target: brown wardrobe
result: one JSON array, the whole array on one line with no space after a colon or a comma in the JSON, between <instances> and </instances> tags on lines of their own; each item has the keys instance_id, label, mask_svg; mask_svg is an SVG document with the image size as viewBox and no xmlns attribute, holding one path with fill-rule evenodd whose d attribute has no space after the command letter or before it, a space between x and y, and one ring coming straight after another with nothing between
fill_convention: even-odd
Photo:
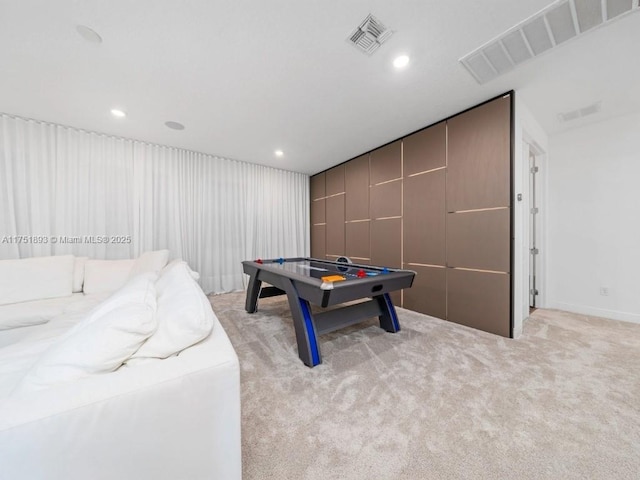
<instances>
[{"instance_id":1,"label":"brown wardrobe","mask_svg":"<svg viewBox=\"0 0 640 480\"><path fill-rule=\"evenodd\" d=\"M418 272L413 287L395 294L393 300L399 306L507 337L512 337L512 283L511 279L512 249L512 117L513 91L311 177L311 257L333 259L345 255L357 263L407 268Z\"/></svg>"}]
</instances>

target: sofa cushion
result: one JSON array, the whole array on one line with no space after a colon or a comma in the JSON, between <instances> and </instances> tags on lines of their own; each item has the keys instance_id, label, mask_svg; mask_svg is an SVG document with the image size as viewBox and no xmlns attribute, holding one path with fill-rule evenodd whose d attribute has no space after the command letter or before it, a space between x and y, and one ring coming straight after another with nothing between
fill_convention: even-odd
<instances>
[{"instance_id":1,"label":"sofa cushion","mask_svg":"<svg viewBox=\"0 0 640 480\"><path fill-rule=\"evenodd\" d=\"M168 268L164 270L156 283L157 297L157 309L158 329L140 348L132 357L133 362L145 358L166 358L183 350L197 343L207 337L212 330L214 314L210 303L200 287L192 277L191 271L186 262L175 262Z\"/></svg>"},{"instance_id":2,"label":"sofa cushion","mask_svg":"<svg viewBox=\"0 0 640 480\"><path fill-rule=\"evenodd\" d=\"M84 277L84 283L83 290L85 294L91 294L109 292L115 291L124 285L130 277L129 277L136 260L135 259L115 260L98 260L90 259L85 262Z\"/></svg>"},{"instance_id":3,"label":"sofa cushion","mask_svg":"<svg viewBox=\"0 0 640 480\"><path fill-rule=\"evenodd\" d=\"M69 296L72 292L73 280L74 259L73 255L38 257L0 261L0 305L29 301Z\"/></svg>"},{"instance_id":4,"label":"sofa cushion","mask_svg":"<svg viewBox=\"0 0 640 480\"><path fill-rule=\"evenodd\" d=\"M81 294L74 294L69 296L63 297L23 302L5 305L0 305L0 331L45 323L57 316L62 314L71 309L78 311L78 307L87 310L96 304L88 301L99 295L86 297Z\"/></svg>"},{"instance_id":5,"label":"sofa cushion","mask_svg":"<svg viewBox=\"0 0 640 480\"><path fill-rule=\"evenodd\" d=\"M142 273L151 272L159 273L162 269L167 264L169 256L169 250L159 250L155 251L144 252L137 258L129 275L132 278Z\"/></svg>"},{"instance_id":6,"label":"sofa cushion","mask_svg":"<svg viewBox=\"0 0 640 480\"><path fill-rule=\"evenodd\" d=\"M21 393L38 390L62 383L73 381L90 375L111 372L123 364L156 329L157 323L155 316L156 307L155 274L139 275L131 280L120 290L86 314L82 320L53 343L38 359L21 381L16 389L15 393Z\"/></svg>"},{"instance_id":7,"label":"sofa cushion","mask_svg":"<svg viewBox=\"0 0 640 480\"><path fill-rule=\"evenodd\" d=\"M28 342L21 341L11 345L6 346L0 349L0 402L11 395L29 370L37 360L54 342L55 338L47 338Z\"/></svg>"},{"instance_id":8,"label":"sofa cushion","mask_svg":"<svg viewBox=\"0 0 640 480\"><path fill-rule=\"evenodd\" d=\"M82 292L83 288L84 278L84 270L85 264L89 257L75 257L74 265L73 284L73 293L77 293Z\"/></svg>"}]
</instances>

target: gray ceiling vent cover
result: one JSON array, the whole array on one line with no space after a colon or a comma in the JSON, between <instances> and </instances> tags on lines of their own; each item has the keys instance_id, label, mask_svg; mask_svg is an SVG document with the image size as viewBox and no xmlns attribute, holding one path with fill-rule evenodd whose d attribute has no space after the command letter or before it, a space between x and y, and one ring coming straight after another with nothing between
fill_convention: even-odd
<instances>
[{"instance_id":1,"label":"gray ceiling vent cover","mask_svg":"<svg viewBox=\"0 0 640 480\"><path fill-rule=\"evenodd\" d=\"M468 54L459 60L481 85L513 69L517 66L586 32L639 9L639 0L558 0L539 12Z\"/></svg>"},{"instance_id":2,"label":"gray ceiling vent cover","mask_svg":"<svg viewBox=\"0 0 640 480\"><path fill-rule=\"evenodd\" d=\"M361 51L369 55L370 55L382 45L394 32L388 28L370 13L360 25L350 34L348 41L358 48Z\"/></svg>"},{"instance_id":3,"label":"gray ceiling vent cover","mask_svg":"<svg viewBox=\"0 0 640 480\"><path fill-rule=\"evenodd\" d=\"M560 122L565 122L574 120L590 115L597 113L601 110L601 102L598 102L591 105L575 110L569 112L559 113L558 118Z\"/></svg>"}]
</instances>

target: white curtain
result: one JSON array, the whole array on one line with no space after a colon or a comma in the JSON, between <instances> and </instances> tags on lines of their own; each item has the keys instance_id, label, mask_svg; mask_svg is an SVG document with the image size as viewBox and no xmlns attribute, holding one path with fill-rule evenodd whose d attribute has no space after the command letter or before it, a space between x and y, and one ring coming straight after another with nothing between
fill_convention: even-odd
<instances>
[{"instance_id":1,"label":"white curtain","mask_svg":"<svg viewBox=\"0 0 640 480\"><path fill-rule=\"evenodd\" d=\"M240 262L248 259L299 256L307 255L309 250L309 180L307 175L216 157L184 150L113 137L0 114L0 259L72 253L97 258L132 258L147 250L169 248L172 258L182 258L201 274L200 284L206 292L223 292L241 289L246 285Z\"/></svg>"}]
</instances>

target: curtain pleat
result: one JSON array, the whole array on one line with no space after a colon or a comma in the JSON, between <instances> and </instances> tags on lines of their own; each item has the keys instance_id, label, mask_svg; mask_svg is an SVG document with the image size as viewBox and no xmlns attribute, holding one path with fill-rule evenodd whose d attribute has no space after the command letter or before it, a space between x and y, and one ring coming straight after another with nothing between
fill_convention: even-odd
<instances>
[{"instance_id":1,"label":"curtain pleat","mask_svg":"<svg viewBox=\"0 0 640 480\"><path fill-rule=\"evenodd\" d=\"M185 150L114 137L0 114L0 259L65 254L110 259L135 257L145 251L168 248L172 258L182 258L201 274L200 283L205 291L217 293L243 289L246 281L241 265L243 259L303 256L309 253L309 179L307 175L232 160ZM33 240L40 237L49 238L47 242Z\"/></svg>"}]
</instances>

